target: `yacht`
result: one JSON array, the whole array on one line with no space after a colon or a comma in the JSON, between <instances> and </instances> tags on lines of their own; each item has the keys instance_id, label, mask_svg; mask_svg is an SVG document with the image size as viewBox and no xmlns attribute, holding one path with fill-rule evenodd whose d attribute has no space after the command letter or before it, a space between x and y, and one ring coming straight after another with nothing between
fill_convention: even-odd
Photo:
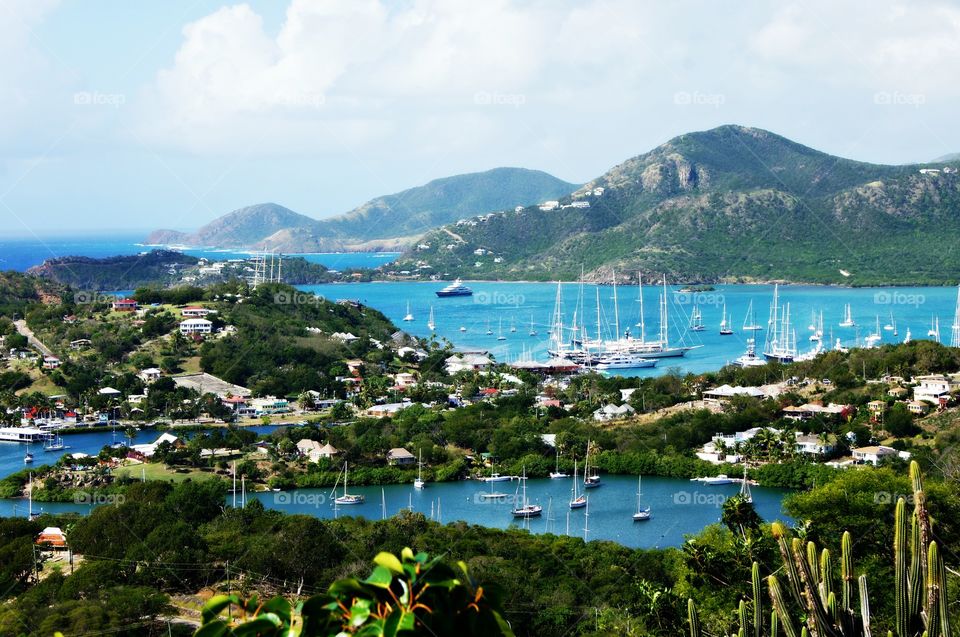
<instances>
[{"instance_id":1,"label":"yacht","mask_svg":"<svg viewBox=\"0 0 960 637\"><path fill-rule=\"evenodd\" d=\"M723 306L723 311L722 320L720 324L719 333L721 335L731 335L734 333L731 325L732 321L730 321L726 311L726 307L725 302Z\"/></svg>"},{"instance_id":2,"label":"yacht","mask_svg":"<svg viewBox=\"0 0 960 637\"><path fill-rule=\"evenodd\" d=\"M730 484L734 483L734 479L730 478L725 474L721 474L715 477L711 477L697 478L696 480L700 481L705 485L712 486L716 486Z\"/></svg>"},{"instance_id":3,"label":"yacht","mask_svg":"<svg viewBox=\"0 0 960 637\"><path fill-rule=\"evenodd\" d=\"M755 347L755 339L751 338L747 338L747 349L745 353L733 361L733 364L742 367L756 367L765 365L766 361L761 357L756 354Z\"/></svg>"},{"instance_id":4,"label":"yacht","mask_svg":"<svg viewBox=\"0 0 960 637\"><path fill-rule=\"evenodd\" d=\"M44 452L50 452L61 451L69 448L70 447L64 444L61 437L58 434L55 438L44 445Z\"/></svg>"},{"instance_id":5,"label":"yacht","mask_svg":"<svg viewBox=\"0 0 960 637\"><path fill-rule=\"evenodd\" d=\"M406 322L410 322L414 320L414 317L411 311L410 304L408 300L406 308L406 313L402 320Z\"/></svg>"},{"instance_id":6,"label":"yacht","mask_svg":"<svg viewBox=\"0 0 960 637\"><path fill-rule=\"evenodd\" d=\"M471 296L473 293L472 289L463 285L462 284L460 279L456 279L454 282L435 292L435 294L439 297Z\"/></svg>"},{"instance_id":7,"label":"yacht","mask_svg":"<svg viewBox=\"0 0 960 637\"><path fill-rule=\"evenodd\" d=\"M25 464L29 464L33 462L34 458L32 453L28 451L25 455L24 458L24 462Z\"/></svg>"},{"instance_id":8,"label":"yacht","mask_svg":"<svg viewBox=\"0 0 960 637\"><path fill-rule=\"evenodd\" d=\"M427 324L428 330L435 331L435 323L433 306L431 305L430 309L429 318Z\"/></svg>"},{"instance_id":9,"label":"yacht","mask_svg":"<svg viewBox=\"0 0 960 637\"><path fill-rule=\"evenodd\" d=\"M588 441L587 450L587 454L585 462L583 485L585 489L601 487L601 479L594 468L593 472L590 471L589 458L589 443Z\"/></svg>"},{"instance_id":10,"label":"yacht","mask_svg":"<svg viewBox=\"0 0 960 637\"><path fill-rule=\"evenodd\" d=\"M556 454L556 458L555 471L549 474L551 479L557 479L564 478L568 477L566 473L562 472L559 468L559 448L557 448Z\"/></svg>"},{"instance_id":11,"label":"yacht","mask_svg":"<svg viewBox=\"0 0 960 637\"><path fill-rule=\"evenodd\" d=\"M753 308L753 300L750 300L742 329L744 331L759 331L764 330L762 326L756 323Z\"/></svg>"},{"instance_id":12,"label":"yacht","mask_svg":"<svg viewBox=\"0 0 960 637\"><path fill-rule=\"evenodd\" d=\"M631 518L635 521L645 521L650 519L651 515L651 507L641 508L641 498L642 494L641 481L641 477L638 476L637 508L636 511Z\"/></svg>"},{"instance_id":13,"label":"yacht","mask_svg":"<svg viewBox=\"0 0 960 637\"><path fill-rule=\"evenodd\" d=\"M601 370L612 369L628 369L651 368L656 366L657 362L657 358L647 358L638 353L605 353L595 357L593 366L597 369Z\"/></svg>"},{"instance_id":14,"label":"yacht","mask_svg":"<svg viewBox=\"0 0 960 637\"><path fill-rule=\"evenodd\" d=\"M481 478L485 482L505 482L513 480L512 476L506 475L502 475L495 472L490 475L492 476Z\"/></svg>"},{"instance_id":15,"label":"yacht","mask_svg":"<svg viewBox=\"0 0 960 637\"><path fill-rule=\"evenodd\" d=\"M702 315L701 311L697 305L694 305L692 310L688 329L692 332L697 332L705 330L702 319Z\"/></svg>"},{"instance_id":16,"label":"yacht","mask_svg":"<svg viewBox=\"0 0 960 637\"><path fill-rule=\"evenodd\" d=\"M796 356L796 335L791 331L790 320L790 304L788 303L781 309L779 304L778 285L775 284L773 299L770 310L769 327L766 344L763 353L764 357L769 361L788 363L792 362Z\"/></svg>"},{"instance_id":17,"label":"yacht","mask_svg":"<svg viewBox=\"0 0 960 637\"><path fill-rule=\"evenodd\" d=\"M572 509L582 508L586 506L586 496L578 491L578 483L577 464L575 459L575 468L573 478L573 482L571 490L571 498L569 502L569 507Z\"/></svg>"}]
</instances>

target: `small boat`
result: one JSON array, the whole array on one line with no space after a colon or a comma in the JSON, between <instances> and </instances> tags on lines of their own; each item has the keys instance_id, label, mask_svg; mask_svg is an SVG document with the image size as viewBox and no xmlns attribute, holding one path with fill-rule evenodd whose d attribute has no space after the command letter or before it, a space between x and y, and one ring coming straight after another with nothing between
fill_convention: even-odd
<instances>
[{"instance_id":1,"label":"small boat","mask_svg":"<svg viewBox=\"0 0 960 637\"><path fill-rule=\"evenodd\" d=\"M497 492L494 491L493 483L491 482L490 493L483 493L479 494L479 498L485 500L491 499L504 500L509 497L510 494L507 493Z\"/></svg>"},{"instance_id":2,"label":"small boat","mask_svg":"<svg viewBox=\"0 0 960 637\"><path fill-rule=\"evenodd\" d=\"M523 518L539 517L542 513L542 506L529 503L526 491L526 483L525 466L520 480L522 485L518 485L518 492L522 488L522 495L520 501L520 505L511 510L512 517Z\"/></svg>"},{"instance_id":3,"label":"small boat","mask_svg":"<svg viewBox=\"0 0 960 637\"><path fill-rule=\"evenodd\" d=\"M33 463L34 459L33 454L30 452L26 452L26 453L24 457L24 463L27 464Z\"/></svg>"},{"instance_id":4,"label":"small boat","mask_svg":"<svg viewBox=\"0 0 960 637\"><path fill-rule=\"evenodd\" d=\"M408 300L406 308L406 313L402 320L406 322L410 322L414 320L414 317L411 311L410 304Z\"/></svg>"},{"instance_id":5,"label":"small boat","mask_svg":"<svg viewBox=\"0 0 960 637\"><path fill-rule=\"evenodd\" d=\"M436 296L441 297L470 296L473 294L472 289L463 285L462 284L460 279L456 279L455 281L442 289L435 292Z\"/></svg>"},{"instance_id":6,"label":"small boat","mask_svg":"<svg viewBox=\"0 0 960 637\"><path fill-rule=\"evenodd\" d=\"M492 476L481 478L485 482L506 482L511 481L514 477L507 475L502 475L495 472L490 475Z\"/></svg>"},{"instance_id":7,"label":"small boat","mask_svg":"<svg viewBox=\"0 0 960 637\"><path fill-rule=\"evenodd\" d=\"M821 310L818 321L814 324L814 328L813 333L809 337L810 342L821 342L823 334L823 313Z\"/></svg>"},{"instance_id":8,"label":"small boat","mask_svg":"<svg viewBox=\"0 0 960 637\"><path fill-rule=\"evenodd\" d=\"M426 485L425 481L422 478L422 450L423 449L419 450L418 467L418 475L414 482L414 489L424 489Z\"/></svg>"},{"instance_id":9,"label":"small boat","mask_svg":"<svg viewBox=\"0 0 960 637\"><path fill-rule=\"evenodd\" d=\"M582 508L586 505L586 496L583 494L578 492L578 482L577 465L575 459L575 467L571 492L571 499L568 506L572 509Z\"/></svg>"},{"instance_id":10,"label":"small boat","mask_svg":"<svg viewBox=\"0 0 960 637\"><path fill-rule=\"evenodd\" d=\"M460 332L466 332L467 330L468 329L464 326L461 326L459 329Z\"/></svg>"},{"instance_id":11,"label":"small boat","mask_svg":"<svg viewBox=\"0 0 960 637\"><path fill-rule=\"evenodd\" d=\"M709 477L697 478L697 480L708 486L714 486L730 484L734 483L734 479L729 478L726 474L721 474L714 477Z\"/></svg>"},{"instance_id":12,"label":"small boat","mask_svg":"<svg viewBox=\"0 0 960 637\"><path fill-rule=\"evenodd\" d=\"M555 467L555 471L549 474L551 479L557 479L569 477L567 475L559 470L559 449L557 449L556 456Z\"/></svg>"},{"instance_id":13,"label":"small boat","mask_svg":"<svg viewBox=\"0 0 960 637\"><path fill-rule=\"evenodd\" d=\"M877 346L882 339L882 334L880 329L879 316L876 316L876 330L864 338L866 348L872 348Z\"/></svg>"},{"instance_id":14,"label":"small boat","mask_svg":"<svg viewBox=\"0 0 960 637\"><path fill-rule=\"evenodd\" d=\"M731 335L734 333L731 325L732 321L730 321L726 312L726 307L724 302L723 309L722 320L720 324L719 333L721 335Z\"/></svg>"},{"instance_id":15,"label":"small boat","mask_svg":"<svg viewBox=\"0 0 960 637\"><path fill-rule=\"evenodd\" d=\"M513 318L511 318L511 322L510 331L511 333L515 333L517 331Z\"/></svg>"},{"instance_id":16,"label":"small boat","mask_svg":"<svg viewBox=\"0 0 960 637\"><path fill-rule=\"evenodd\" d=\"M348 467L345 461L343 471L343 478L344 486L342 495L334 499L335 504L340 505L353 505L364 504L365 499L364 495L354 494L349 494L347 491L347 487ZM336 484L334 488L336 490Z\"/></svg>"},{"instance_id":17,"label":"small boat","mask_svg":"<svg viewBox=\"0 0 960 637\"><path fill-rule=\"evenodd\" d=\"M436 330L435 329L435 323L433 306L431 304L430 309L429 318L427 323L427 327L432 331Z\"/></svg>"},{"instance_id":18,"label":"small boat","mask_svg":"<svg viewBox=\"0 0 960 637\"><path fill-rule=\"evenodd\" d=\"M502 318L500 318L498 328L498 335L497 340L499 341L503 341L507 340L506 336L503 335L502 328Z\"/></svg>"},{"instance_id":19,"label":"small boat","mask_svg":"<svg viewBox=\"0 0 960 637\"><path fill-rule=\"evenodd\" d=\"M896 332L896 323L891 310L890 315L890 319L888 323L883 326L883 331L891 331Z\"/></svg>"},{"instance_id":20,"label":"small boat","mask_svg":"<svg viewBox=\"0 0 960 637\"><path fill-rule=\"evenodd\" d=\"M931 327L928 331L927 336L932 337L935 341L939 343L940 341L939 317L933 317L931 321Z\"/></svg>"},{"instance_id":21,"label":"small boat","mask_svg":"<svg viewBox=\"0 0 960 637\"><path fill-rule=\"evenodd\" d=\"M856 325L852 317L851 305L846 303L845 307L843 320L839 324L840 327L844 327L846 328L853 327Z\"/></svg>"},{"instance_id":22,"label":"small boat","mask_svg":"<svg viewBox=\"0 0 960 637\"><path fill-rule=\"evenodd\" d=\"M533 315L531 315L531 321L530 325L529 336L535 336L537 335L537 331L535 328Z\"/></svg>"},{"instance_id":23,"label":"small boat","mask_svg":"<svg viewBox=\"0 0 960 637\"><path fill-rule=\"evenodd\" d=\"M643 479L638 475L637 509L631 518L635 521L645 521L650 519L651 515L651 507L641 508L642 485L641 480Z\"/></svg>"}]
</instances>

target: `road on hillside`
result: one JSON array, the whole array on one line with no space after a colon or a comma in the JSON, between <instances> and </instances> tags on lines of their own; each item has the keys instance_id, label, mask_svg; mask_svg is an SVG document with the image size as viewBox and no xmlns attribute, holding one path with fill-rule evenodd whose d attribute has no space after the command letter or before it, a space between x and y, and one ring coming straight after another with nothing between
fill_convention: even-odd
<instances>
[{"instance_id":1,"label":"road on hillside","mask_svg":"<svg viewBox=\"0 0 960 637\"><path fill-rule=\"evenodd\" d=\"M27 338L29 344L41 352L44 357L52 357L56 355L53 352L37 338L31 329L26 324L23 319L14 321L14 325L19 333Z\"/></svg>"}]
</instances>

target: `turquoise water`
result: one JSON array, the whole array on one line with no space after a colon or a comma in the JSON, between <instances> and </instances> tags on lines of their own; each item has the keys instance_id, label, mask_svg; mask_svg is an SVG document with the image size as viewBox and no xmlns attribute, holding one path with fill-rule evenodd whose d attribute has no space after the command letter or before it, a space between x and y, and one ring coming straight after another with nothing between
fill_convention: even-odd
<instances>
[{"instance_id":1,"label":"turquoise water","mask_svg":"<svg viewBox=\"0 0 960 637\"><path fill-rule=\"evenodd\" d=\"M354 298L380 310L404 330L417 336L447 339L457 347L489 350L498 360L510 362L527 355L542 361L547 358L548 337L557 293L556 283L474 282L467 284L475 291L472 297L437 298L435 292L443 283L383 282L300 286L330 299ZM934 316L939 317L941 340L949 344L957 294L957 288L849 288L791 285L780 287L780 305L790 304L791 317L800 353L811 349L809 325L823 311L824 347L832 346L838 337L845 346L854 346L875 330L878 319L883 343L902 342L909 327L914 340L926 338ZM682 358L662 359L654 369L617 371L625 376L649 376L662 374L667 370L698 373L717 369L743 354L749 334L741 329L751 300L756 324L766 326L774 287L769 285L717 285L715 291L696 294L680 294L678 286L669 286L669 322L671 343L699 346ZM621 334L628 326L634 335L639 335L639 304L637 287L618 287L615 306L612 286L583 285L584 308L576 309L580 290L577 284L562 285L564 325L570 326L577 310L577 324L584 320L591 336L597 335L596 301L598 292L601 309L601 332L606 338L613 337L618 307ZM644 309L647 339L656 338L659 328L658 309L659 287L644 286ZM692 333L687 327L694 305L700 309L706 330ZM718 331L725 305L735 334L722 337ZM851 328L838 327L847 303L858 326ZM758 353L763 347L766 330L756 333ZM432 332L426 324L432 307L436 330ZM882 328L892 320L896 321L897 335ZM403 322L408 302L415 321ZM530 337L531 321L537 334Z\"/></svg>"},{"instance_id":2,"label":"turquoise water","mask_svg":"<svg viewBox=\"0 0 960 637\"><path fill-rule=\"evenodd\" d=\"M49 237L9 239L0 240L0 270L10 270L23 271L42 262L46 259L67 256L84 256L98 258L122 255L134 255L154 248L140 243L148 232L136 235L120 235L111 237L89 236ZM294 255L302 256L309 262L318 263L335 270L364 267L374 268L396 259L398 253L326 253ZM213 260L242 259L250 255L245 252L200 247L184 249L184 253Z\"/></svg>"}]
</instances>

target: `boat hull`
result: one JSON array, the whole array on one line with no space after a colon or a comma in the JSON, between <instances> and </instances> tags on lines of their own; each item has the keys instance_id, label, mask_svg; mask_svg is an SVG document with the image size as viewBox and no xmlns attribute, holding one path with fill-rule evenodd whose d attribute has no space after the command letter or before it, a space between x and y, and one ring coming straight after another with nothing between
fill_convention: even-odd
<instances>
[{"instance_id":1,"label":"boat hull","mask_svg":"<svg viewBox=\"0 0 960 637\"><path fill-rule=\"evenodd\" d=\"M470 296L474 295L472 291L457 291L447 292L440 290L442 291L436 291L435 293L437 297L445 298L447 297Z\"/></svg>"}]
</instances>

